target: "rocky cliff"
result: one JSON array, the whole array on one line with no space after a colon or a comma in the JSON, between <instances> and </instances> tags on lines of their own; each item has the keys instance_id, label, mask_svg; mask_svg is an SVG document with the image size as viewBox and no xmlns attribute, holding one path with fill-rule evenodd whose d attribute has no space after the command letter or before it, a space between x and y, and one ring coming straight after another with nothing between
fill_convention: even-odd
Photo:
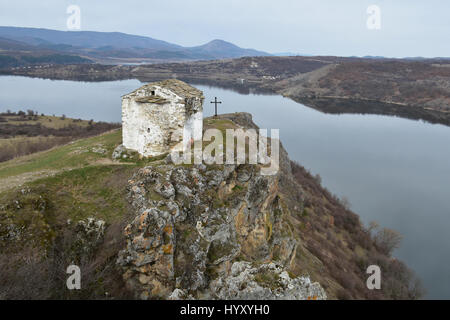
<instances>
[{"instance_id":1,"label":"rocky cliff","mask_svg":"<svg viewBox=\"0 0 450 320\"><path fill-rule=\"evenodd\" d=\"M416 298L421 294L413 273L401 262L382 252L357 217L342 201L320 186L319 178L311 176L305 169L290 160L286 151L280 146L280 169L276 175L266 176L261 174L259 165L172 165L169 156L164 162L139 169L128 183L128 199L134 209L134 217L125 229L126 248L120 251L117 263L121 268L126 285L136 298L149 299L265 299L388 298ZM226 114L205 122L207 127L257 128L249 113ZM375 263L383 269L384 285L383 290L369 290L366 286L366 267Z\"/></svg>"},{"instance_id":2,"label":"rocky cliff","mask_svg":"<svg viewBox=\"0 0 450 320\"><path fill-rule=\"evenodd\" d=\"M288 220L290 213L283 189L283 184L293 184L289 159L286 153L282 151L280 172L273 176L262 176L258 165L188 166L176 166L172 164L153 165L140 169L128 183L128 197L136 213L135 219L124 229L127 241L126 249L121 251L117 262L123 269L123 276L129 288L140 298L146 299L150 298L267 299L326 299L325 290L317 283L312 283L308 276L292 276L288 272L295 257L299 240ZM252 124L250 115L240 115L235 117L236 122L250 121L248 125Z\"/></svg>"},{"instance_id":3,"label":"rocky cliff","mask_svg":"<svg viewBox=\"0 0 450 320\"><path fill-rule=\"evenodd\" d=\"M319 176L313 176L300 165L291 161L281 145L280 152L280 170L273 176L262 175L260 165L174 165L169 158L141 159L138 155L118 146L121 142L121 131L78 141L52 150L4 163L3 176L31 172L30 163L43 172L51 166L53 174L25 181L23 185L0 192L0 299L254 299L416 299L422 293L414 275L402 262L388 255L345 203L321 186ZM205 129L256 128L249 114L237 113L203 120ZM81 290L71 290L66 288L66 267L73 264L79 265L82 273ZM366 267L377 264L382 270L382 290L368 290Z\"/></svg>"}]
</instances>

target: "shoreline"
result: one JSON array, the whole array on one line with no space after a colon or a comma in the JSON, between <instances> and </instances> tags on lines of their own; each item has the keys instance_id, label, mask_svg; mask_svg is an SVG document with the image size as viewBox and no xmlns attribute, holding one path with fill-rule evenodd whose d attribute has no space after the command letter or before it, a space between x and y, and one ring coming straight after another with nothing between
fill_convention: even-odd
<instances>
[{"instance_id":1,"label":"shoreline","mask_svg":"<svg viewBox=\"0 0 450 320\"><path fill-rule=\"evenodd\" d=\"M267 83L249 82L242 84L236 82L229 79L213 79L208 76L204 77L180 75L178 79L197 85L205 85L234 91L241 94L280 95L296 102L324 113L335 114L370 114L377 115L394 116L412 120L421 120L433 124L438 124L450 126L450 111L438 110L428 107L417 106L395 102L389 102L378 100L358 97L320 96L296 94L286 94L267 85ZM142 75L133 75L132 70L121 70L124 69L132 69L128 66L114 66L115 71L118 67L121 72L91 73L83 73L73 72L65 73L57 72L52 75L48 74L22 73L9 72L6 70L0 70L0 76L14 76L30 78L65 81L73 81L90 83L99 82L107 82L131 80L137 80L142 82L142 83L171 78L168 74L159 73Z\"/></svg>"}]
</instances>

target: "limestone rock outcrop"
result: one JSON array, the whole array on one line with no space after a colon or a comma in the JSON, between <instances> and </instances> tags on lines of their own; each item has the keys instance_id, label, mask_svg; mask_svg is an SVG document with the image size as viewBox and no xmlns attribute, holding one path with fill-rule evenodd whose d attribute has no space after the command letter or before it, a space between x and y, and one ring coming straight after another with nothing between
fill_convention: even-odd
<instances>
[{"instance_id":1,"label":"limestone rock outcrop","mask_svg":"<svg viewBox=\"0 0 450 320\"><path fill-rule=\"evenodd\" d=\"M289 161L286 154L282 152L279 174L271 176L261 175L259 165L185 165L175 166L167 161L140 169L128 183L128 198L137 214L124 230L127 241L127 247L120 252L117 262L123 270L123 276L128 287L140 299L326 299L326 294L318 283L311 283L308 277L291 277L288 272L300 240L295 235L288 221L289 211L279 184L286 184L285 172L290 172Z\"/></svg>"},{"instance_id":2,"label":"limestone rock outcrop","mask_svg":"<svg viewBox=\"0 0 450 320\"><path fill-rule=\"evenodd\" d=\"M274 263L264 264L254 268L250 262L236 262L232 265L230 274L212 281L211 286L215 295L218 299L233 300L273 300L277 299L288 300L322 300L327 299L326 293L318 283L312 283L309 277L297 277L292 279L286 270L285 272L282 267Z\"/></svg>"}]
</instances>

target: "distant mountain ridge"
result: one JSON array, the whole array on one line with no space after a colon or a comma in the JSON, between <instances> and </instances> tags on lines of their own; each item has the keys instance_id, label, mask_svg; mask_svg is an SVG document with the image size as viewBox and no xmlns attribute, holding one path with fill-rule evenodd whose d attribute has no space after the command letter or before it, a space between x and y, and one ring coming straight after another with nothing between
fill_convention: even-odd
<instances>
[{"instance_id":1,"label":"distant mountain ridge","mask_svg":"<svg viewBox=\"0 0 450 320\"><path fill-rule=\"evenodd\" d=\"M223 41L225 40L215 39L206 44L199 46L189 48L190 51L194 52L198 51L204 54L209 54L217 57L224 53L226 53L230 57L257 56L270 56L271 54L253 49L244 49L237 46L229 42Z\"/></svg>"},{"instance_id":2,"label":"distant mountain ridge","mask_svg":"<svg viewBox=\"0 0 450 320\"><path fill-rule=\"evenodd\" d=\"M117 32L75 31L63 31L35 28L7 27L0 27L0 49L5 50L16 50L21 46L28 46L27 50L39 51L46 50L68 53L95 59L150 59L167 61L168 60L210 60L228 58L237 58L247 56L271 56L268 53L252 49L244 49L223 40L215 40L203 45L191 47L186 47L149 37L133 35ZM8 44L6 40L15 41Z\"/></svg>"},{"instance_id":3,"label":"distant mountain ridge","mask_svg":"<svg viewBox=\"0 0 450 320\"><path fill-rule=\"evenodd\" d=\"M138 47L145 48L161 49L165 50L170 49L178 49L183 47L173 44L148 37L132 35L118 32L73 31L63 31L47 29L35 28L7 27L0 27L0 37L2 37L24 42L33 45L45 45L46 43L70 45L75 47L96 48L106 46L112 46L118 48Z\"/></svg>"}]
</instances>

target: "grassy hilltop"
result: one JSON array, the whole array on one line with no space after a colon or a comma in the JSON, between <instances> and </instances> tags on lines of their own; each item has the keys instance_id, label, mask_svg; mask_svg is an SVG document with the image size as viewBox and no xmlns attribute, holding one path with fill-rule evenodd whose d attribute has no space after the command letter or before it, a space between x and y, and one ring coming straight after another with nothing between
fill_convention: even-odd
<instances>
[{"instance_id":1,"label":"grassy hilltop","mask_svg":"<svg viewBox=\"0 0 450 320\"><path fill-rule=\"evenodd\" d=\"M226 213L222 218L233 214L236 205L245 211L247 201L261 198L261 203L274 203L261 211L254 207L256 216L263 214L257 225L247 224L241 210L235 217L240 223L221 222L217 227L237 228L255 235L254 241L240 241L241 253L229 262L251 261L255 266L266 262L257 259L252 248L259 242L272 249L270 260L286 260L290 278L307 275L322 286L329 298L347 299L356 298L418 298L422 293L415 277L403 263L391 257L383 242L364 228L356 215L337 198L321 186L319 181L302 167L290 161L285 151L281 151L282 165L278 176L270 178L267 187L260 183L264 180L253 166L239 166L232 168L221 166L207 166L200 171L191 165L173 166L166 163L164 157L143 159L132 153L119 160L112 160L113 151L122 141L120 128L92 137L84 138L47 150L0 163L0 285L0 298L78 299L134 298L136 294L124 282L127 275L116 263L119 251L127 248L125 227L133 221L139 222L141 211L131 205L138 203L163 210L165 198L155 192L151 176L168 177L169 172L197 172L199 179L171 180L175 187L175 198L182 212L190 212L187 220L168 229L176 233L177 249L164 251L163 256L171 254L176 256L175 267L181 275L190 271L181 253L198 236L196 226L196 206L207 206L212 212ZM213 282L223 271L216 263L224 253L211 246L204 258L206 280ZM384 269L382 291L369 291L365 286L367 266L375 263ZM83 269L82 291L68 291L65 285L67 266L74 263ZM233 118L205 119L205 128L214 127L223 130L247 125L246 118L237 115ZM232 173L218 185L193 192L201 201L197 203L181 192L187 187L195 191L203 180L208 186L227 171ZM280 285L280 278L260 274L253 279L260 285L275 289ZM279 241L297 246L277 249ZM141 197L138 190L147 190ZM216 226L205 224L213 230Z\"/></svg>"}]
</instances>

